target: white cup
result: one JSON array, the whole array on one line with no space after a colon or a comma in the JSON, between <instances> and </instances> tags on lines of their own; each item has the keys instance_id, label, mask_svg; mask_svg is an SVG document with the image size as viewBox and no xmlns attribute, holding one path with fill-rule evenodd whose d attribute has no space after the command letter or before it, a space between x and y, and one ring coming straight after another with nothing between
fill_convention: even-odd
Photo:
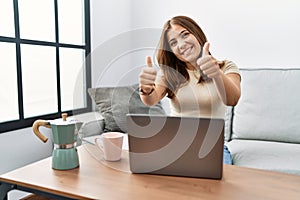
<instances>
[{"instance_id":1,"label":"white cup","mask_svg":"<svg viewBox=\"0 0 300 200\"><path fill-rule=\"evenodd\" d=\"M124 134L119 132L106 132L101 135L100 138L96 138L95 141L96 145L103 153L104 159L107 161L117 161L121 159L122 150L123 142L123 138ZM101 142L102 140L102 144Z\"/></svg>"}]
</instances>

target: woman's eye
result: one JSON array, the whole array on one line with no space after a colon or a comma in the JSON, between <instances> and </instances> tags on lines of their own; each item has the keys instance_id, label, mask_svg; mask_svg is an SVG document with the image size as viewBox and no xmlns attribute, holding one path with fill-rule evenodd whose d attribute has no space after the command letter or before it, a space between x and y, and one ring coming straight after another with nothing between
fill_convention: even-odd
<instances>
[{"instance_id":1,"label":"woman's eye","mask_svg":"<svg viewBox=\"0 0 300 200\"><path fill-rule=\"evenodd\" d=\"M189 36L189 32L184 32L182 35L183 38L187 38Z\"/></svg>"},{"instance_id":2,"label":"woman's eye","mask_svg":"<svg viewBox=\"0 0 300 200\"><path fill-rule=\"evenodd\" d=\"M170 41L170 46L172 47L176 46L177 42L176 41L172 41L171 43Z\"/></svg>"}]
</instances>

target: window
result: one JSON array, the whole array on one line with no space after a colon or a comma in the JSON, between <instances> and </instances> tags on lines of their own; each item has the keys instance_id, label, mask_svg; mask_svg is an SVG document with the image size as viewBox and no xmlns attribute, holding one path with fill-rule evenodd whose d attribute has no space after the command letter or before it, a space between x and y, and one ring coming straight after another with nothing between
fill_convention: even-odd
<instances>
[{"instance_id":1,"label":"window","mask_svg":"<svg viewBox=\"0 0 300 200\"><path fill-rule=\"evenodd\" d=\"M91 100L87 96L87 88L91 86L91 82L90 49L90 4L89 0L0 0L0 7L0 118L0 133L31 126L37 118L48 119L60 118L62 112L66 112L70 115L77 113L86 112L91 110Z\"/></svg>"}]
</instances>

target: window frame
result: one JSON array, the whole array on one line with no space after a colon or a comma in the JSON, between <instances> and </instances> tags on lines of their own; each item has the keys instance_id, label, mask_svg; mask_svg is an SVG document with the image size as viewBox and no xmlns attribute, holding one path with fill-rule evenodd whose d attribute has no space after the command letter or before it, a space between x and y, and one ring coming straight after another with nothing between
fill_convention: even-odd
<instances>
[{"instance_id":1,"label":"window frame","mask_svg":"<svg viewBox=\"0 0 300 200\"><path fill-rule=\"evenodd\" d=\"M0 134L6 132L7 132L32 126L33 122L37 119L41 118L42 119L49 120L57 118L60 118L62 113L66 113L70 116L81 113L88 112L92 110L92 103L90 99L86 93L86 107L81 109L65 111L61 111L61 105L60 72L60 60L59 49L62 47L77 49L81 49L85 50L85 81L86 86L85 90L91 87L91 58L90 54L91 52L90 13L90 0L84 0L84 33L85 44L81 45L59 43L58 8L58 0L53 0L54 5L55 19L55 42L42 41L36 40L22 39L20 38L19 15L18 0L13 0L14 19L15 37L10 37L0 36L0 42L5 42L12 43L16 44L16 59L17 75L18 97L18 101L19 119L0 123ZM56 48L56 60L57 90L58 108L58 112L50 114L41 115L28 118L24 118L23 96L22 75L21 56L21 52L20 48L21 44L25 44L47 46L51 46Z\"/></svg>"}]
</instances>

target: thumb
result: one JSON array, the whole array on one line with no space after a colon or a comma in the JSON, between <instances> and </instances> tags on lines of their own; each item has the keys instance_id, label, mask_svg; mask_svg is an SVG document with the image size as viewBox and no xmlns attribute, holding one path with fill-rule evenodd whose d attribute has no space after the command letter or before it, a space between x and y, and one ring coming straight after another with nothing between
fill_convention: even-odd
<instances>
[{"instance_id":1,"label":"thumb","mask_svg":"<svg viewBox=\"0 0 300 200\"><path fill-rule=\"evenodd\" d=\"M147 56L146 59L146 63L148 67L152 67L152 61L150 56Z\"/></svg>"},{"instance_id":2,"label":"thumb","mask_svg":"<svg viewBox=\"0 0 300 200\"><path fill-rule=\"evenodd\" d=\"M209 51L210 43L208 42L206 42L203 47L203 55L209 55Z\"/></svg>"}]
</instances>

